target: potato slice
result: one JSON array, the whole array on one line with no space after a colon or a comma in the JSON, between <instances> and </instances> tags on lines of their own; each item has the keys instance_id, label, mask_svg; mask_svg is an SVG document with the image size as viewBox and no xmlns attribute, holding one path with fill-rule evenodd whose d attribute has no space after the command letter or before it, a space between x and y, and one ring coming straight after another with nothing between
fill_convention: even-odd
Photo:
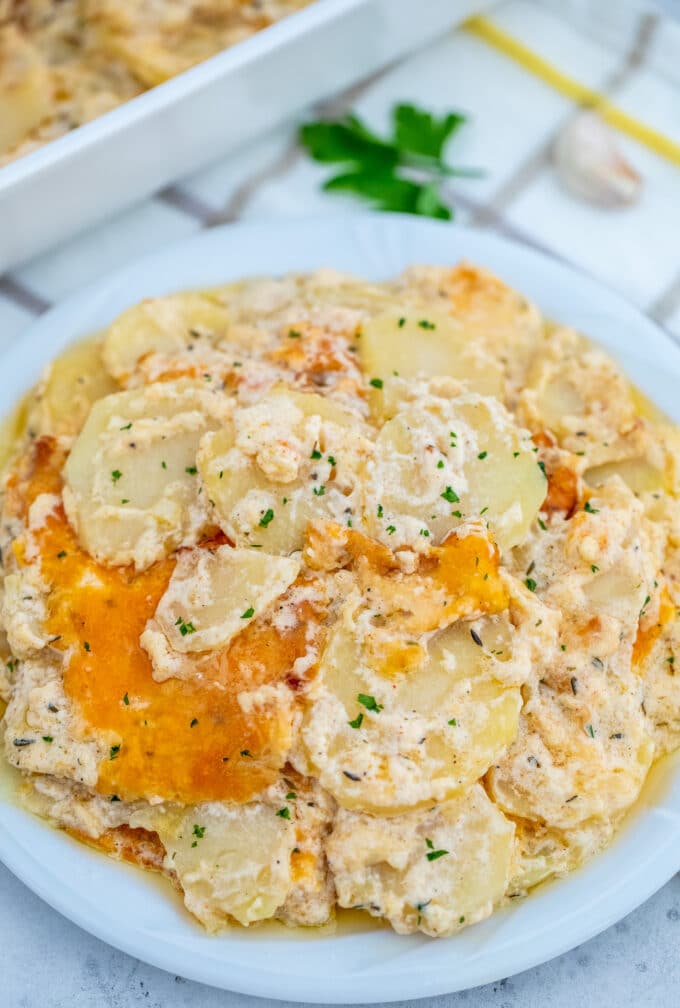
<instances>
[{"instance_id":1,"label":"potato slice","mask_svg":"<svg viewBox=\"0 0 680 1008\"><path fill-rule=\"evenodd\" d=\"M52 88L48 68L36 47L12 24L5 24L0 27L0 154L9 150L23 140L27 134L40 124L41 120L49 115L52 101Z\"/></svg>"},{"instance_id":2,"label":"potato slice","mask_svg":"<svg viewBox=\"0 0 680 1008\"><path fill-rule=\"evenodd\" d=\"M167 589L157 607L153 624L163 633L170 646L176 651L186 653L212 650L224 646L252 620L258 618L292 583L300 571L300 561L292 558L267 556L259 551L238 549L225 545L215 549L199 548L183 551L179 556Z\"/></svg>"},{"instance_id":3,"label":"potato slice","mask_svg":"<svg viewBox=\"0 0 680 1008\"><path fill-rule=\"evenodd\" d=\"M420 312L411 307L402 314L381 314L364 323L358 343L363 365L370 379L382 380L394 374L404 378L450 376L467 382L472 390L482 394L503 398L503 373L499 359L487 352L467 331L464 326L450 315L423 307ZM378 416L384 416L381 390L375 390L373 407Z\"/></svg>"},{"instance_id":4,"label":"potato slice","mask_svg":"<svg viewBox=\"0 0 680 1008\"><path fill-rule=\"evenodd\" d=\"M328 844L328 855L340 906L364 909L374 916L386 918L397 932L403 934L421 931L434 937L449 935L488 916L503 898L510 876L514 842L514 825L490 802L481 786L476 785L462 795L426 812L410 813L394 820L339 810Z\"/></svg>"},{"instance_id":5,"label":"potato slice","mask_svg":"<svg viewBox=\"0 0 680 1008\"><path fill-rule=\"evenodd\" d=\"M42 434L74 436L81 430L93 405L97 400L117 391L118 387L104 367L102 356L102 342L100 337L94 337L76 343L68 348L49 365L36 397L35 405L32 410L31 423Z\"/></svg>"},{"instance_id":6,"label":"potato slice","mask_svg":"<svg viewBox=\"0 0 680 1008\"><path fill-rule=\"evenodd\" d=\"M290 855L295 844L295 822L278 815L276 807L262 802L243 804L213 803L190 807L184 815L152 815L150 824L158 833L167 853L167 862L176 872L184 893L185 905L209 930L216 931L233 919L245 926L272 916L285 901L291 887Z\"/></svg>"},{"instance_id":7,"label":"potato slice","mask_svg":"<svg viewBox=\"0 0 680 1008\"><path fill-rule=\"evenodd\" d=\"M410 542L418 547L431 538L440 541L463 521L480 516L487 522L500 548L505 551L524 539L546 495L547 483L526 433L517 427L502 406L493 400L470 394L449 400L432 397L421 405L407 406L383 426L376 442L375 457L369 477L376 503L366 517L370 534L392 546Z\"/></svg>"},{"instance_id":8,"label":"potato slice","mask_svg":"<svg viewBox=\"0 0 680 1008\"><path fill-rule=\"evenodd\" d=\"M615 442L623 431L630 429L638 414L631 387L618 365L606 354L572 330L564 327L555 327L544 347L535 353L520 400L521 415L532 431L549 430L558 437L561 446L582 453L584 449L590 459L590 441L607 444Z\"/></svg>"},{"instance_id":9,"label":"potato slice","mask_svg":"<svg viewBox=\"0 0 680 1008\"><path fill-rule=\"evenodd\" d=\"M636 495L660 490L664 488L665 476L663 469L654 465L650 459L643 457L636 457L623 459L593 467L584 473L585 480L592 487L599 488L611 477L617 475L625 482Z\"/></svg>"},{"instance_id":10,"label":"potato slice","mask_svg":"<svg viewBox=\"0 0 680 1008\"><path fill-rule=\"evenodd\" d=\"M393 642L406 658L402 664L391 661L391 675L376 671L376 648L384 648L385 638L379 627L375 633L370 612L359 610L356 599L350 599L323 653L313 693L300 731L313 774L343 807L393 816L411 808L446 799L476 781L514 738L521 701L519 690L502 683L503 664L512 658L513 629L505 616L482 617L472 625L479 644L471 636L471 624L462 621L437 634L429 643L393 633Z\"/></svg>"},{"instance_id":11,"label":"potato slice","mask_svg":"<svg viewBox=\"0 0 680 1008\"><path fill-rule=\"evenodd\" d=\"M193 545L206 523L206 503L199 493L200 484L194 459L202 434L221 425L231 411L231 402L220 391L207 389L200 382L180 380L107 396L95 403L65 465L64 502L68 516L85 549L101 563L116 565L132 563L140 570L182 545Z\"/></svg>"},{"instance_id":12,"label":"potato slice","mask_svg":"<svg viewBox=\"0 0 680 1008\"><path fill-rule=\"evenodd\" d=\"M371 445L359 432L357 418L329 400L316 394L275 391L254 406L237 409L231 424L203 439L197 464L222 528L238 546L260 545L269 554L286 554L301 548L307 523L314 518L337 518L345 522L346 516L360 512L362 500L359 473L363 458L370 452Z\"/></svg>"},{"instance_id":13,"label":"potato slice","mask_svg":"<svg viewBox=\"0 0 680 1008\"><path fill-rule=\"evenodd\" d=\"M154 353L172 354L191 349L191 353L198 353L202 347L210 347L226 335L230 319L229 312L217 295L210 293L188 292L147 299L131 307L118 316L106 331L103 350L104 362L111 375L121 383L127 383L142 359Z\"/></svg>"}]
</instances>

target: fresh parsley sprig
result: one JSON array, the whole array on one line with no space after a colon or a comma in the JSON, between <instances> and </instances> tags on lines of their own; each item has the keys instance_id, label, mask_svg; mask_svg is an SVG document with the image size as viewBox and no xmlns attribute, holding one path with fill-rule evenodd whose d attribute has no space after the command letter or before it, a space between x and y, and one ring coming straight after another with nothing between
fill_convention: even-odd
<instances>
[{"instance_id":1,"label":"fresh parsley sprig","mask_svg":"<svg viewBox=\"0 0 680 1008\"><path fill-rule=\"evenodd\" d=\"M444 154L447 143L466 121L466 116L453 111L440 118L412 104L401 103L393 108L391 135L387 138L381 137L369 129L357 115L349 114L337 121L318 121L305 124L300 131L300 142L317 162L341 166L342 170L328 179L323 187L326 191L351 193L368 201L378 210L410 213L449 220L454 212L442 192L442 185L448 177L478 177L479 170L455 167L447 163Z\"/></svg>"}]
</instances>

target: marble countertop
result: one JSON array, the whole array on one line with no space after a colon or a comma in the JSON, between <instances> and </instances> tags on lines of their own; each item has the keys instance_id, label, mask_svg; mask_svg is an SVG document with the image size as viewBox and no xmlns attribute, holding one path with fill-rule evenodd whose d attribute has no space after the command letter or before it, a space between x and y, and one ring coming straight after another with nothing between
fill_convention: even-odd
<instances>
[{"instance_id":1,"label":"marble countertop","mask_svg":"<svg viewBox=\"0 0 680 1008\"><path fill-rule=\"evenodd\" d=\"M623 0L617 5L590 5L568 0L506 0L490 13L496 25L582 84L607 97L634 123L647 125L646 142L621 134L621 146L645 179L639 204L620 213L597 210L573 201L557 186L549 154L557 131L574 112L573 100L464 27L338 98L333 109L354 108L376 128L382 128L395 101L412 100L432 109L462 108L471 118L454 142L457 162L484 166L483 179L458 181L450 193L458 222L495 230L573 262L622 291L680 342L680 121L678 114L680 26L671 26L641 0ZM71 292L141 255L216 224L346 208L351 213L357 206L320 193L320 184L328 173L306 160L295 144L295 123L288 123L233 157L171 187L103 225L0 278L0 349L21 337L34 317ZM219 1005L259 1005L260 1001L203 987L145 965L92 938L51 910L0 865L0 1005L4 1008L212 1008ZM586 1008L601 1002L620 1008L641 1008L676 1005L680 988L680 875L612 929L551 963L487 987L419 1003L425 1006L463 1005L475 1008ZM672 156L660 155L653 138L671 140ZM680 10L679 0L666 0L666 10Z\"/></svg>"}]
</instances>

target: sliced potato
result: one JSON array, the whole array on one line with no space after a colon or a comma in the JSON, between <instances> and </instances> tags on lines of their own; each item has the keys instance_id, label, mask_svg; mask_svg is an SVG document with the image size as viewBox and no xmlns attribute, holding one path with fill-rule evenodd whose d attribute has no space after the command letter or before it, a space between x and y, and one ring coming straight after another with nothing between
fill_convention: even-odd
<instances>
[{"instance_id":1,"label":"sliced potato","mask_svg":"<svg viewBox=\"0 0 680 1008\"><path fill-rule=\"evenodd\" d=\"M225 645L251 621L264 613L274 600L291 585L300 571L300 561L292 558L268 556L252 549L235 549L226 545L213 550L198 547L180 554L168 586L156 610L155 621L173 649L183 653L212 650Z\"/></svg>"},{"instance_id":2,"label":"sliced potato","mask_svg":"<svg viewBox=\"0 0 680 1008\"><path fill-rule=\"evenodd\" d=\"M375 670L376 635L369 612L357 610L354 598L347 605L323 653L313 695L303 721L302 738L314 775L342 806L379 814L396 815L407 809L442 800L476 781L514 738L521 701L519 689L502 684L502 663L511 659L513 630L504 616L483 617L473 624L481 646L473 639L469 622L458 622L426 642L395 634L397 644L408 661L390 666L391 675ZM379 626L377 636L378 651L385 641Z\"/></svg>"},{"instance_id":3,"label":"sliced potato","mask_svg":"<svg viewBox=\"0 0 680 1008\"><path fill-rule=\"evenodd\" d=\"M611 358L572 330L556 326L544 350L535 353L520 400L521 413L532 432L549 428L560 440L560 445L574 451L589 453L591 441L602 443L613 442L634 423L638 413L630 385L618 366Z\"/></svg>"},{"instance_id":4,"label":"sliced potato","mask_svg":"<svg viewBox=\"0 0 680 1008\"><path fill-rule=\"evenodd\" d=\"M111 375L121 383L127 383L142 359L153 353L173 354L184 350L211 346L226 334L230 320L229 311L217 296L210 293L187 292L147 299L123 312L109 327L105 335L103 351L104 362Z\"/></svg>"},{"instance_id":5,"label":"sliced potato","mask_svg":"<svg viewBox=\"0 0 680 1008\"><path fill-rule=\"evenodd\" d=\"M406 407L384 425L377 439L374 462L369 477L376 500L375 508L367 516L368 529L377 538L393 546L415 535L440 541L463 521L480 516L487 522L501 550L508 549L524 539L546 495L547 484L529 440L496 401L473 395L466 395L450 400L434 399L425 405Z\"/></svg>"},{"instance_id":6,"label":"sliced potato","mask_svg":"<svg viewBox=\"0 0 680 1008\"><path fill-rule=\"evenodd\" d=\"M650 459L643 457L635 457L602 464L587 470L584 474L584 478L589 485L596 488L600 487L611 477L618 474L636 495L660 490L664 488L665 478L663 469L653 464Z\"/></svg>"},{"instance_id":7,"label":"sliced potato","mask_svg":"<svg viewBox=\"0 0 680 1008\"><path fill-rule=\"evenodd\" d=\"M358 343L364 368L370 379L382 381L393 374L403 378L451 376L467 382L472 390L482 394L503 398L503 372L499 359L487 352L451 315L423 308L421 314L411 308L407 314L380 314L364 323ZM383 416L381 391L377 389L374 393L374 407L379 416Z\"/></svg>"},{"instance_id":8,"label":"sliced potato","mask_svg":"<svg viewBox=\"0 0 680 1008\"><path fill-rule=\"evenodd\" d=\"M61 354L50 364L37 395L35 404L32 410L31 422L41 434L74 436L82 429L92 406L97 400L118 390L118 386L105 369L102 357L102 342L100 337L94 337L74 344Z\"/></svg>"},{"instance_id":9,"label":"sliced potato","mask_svg":"<svg viewBox=\"0 0 680 1008\"><path fill-rule=\"evenodd\" d=\"M198 457L198 467L222 528L238 546L260 545L268 553L286 554L301 548L307 523L314 518L337 517L343 520L360 510L359 470L361 462L371 446L357 431L357 418L329 400L312 393L292 393L279 390L262 399L256 406L237 409L231 424L203 439Z\"/></svg>"},{"instance_id":10,"label":"sliced potato","mask_svg":"<svg viewBox=\"0 0 680 1008\"><path fill-rule=\"evenodd\" d=\"M188 909L210 930L215 931L233 919L245 926L272 916L285 901L291 886L290 856L295 843L295 824L276 813L276 808L264 803L254 802L245 805L213 803L191 807L182 815L159 815L152 818L152 826L157 831L166 850L168 863L177 873Z\"/></svg>"},{"instance_id":11,"label":"sliced potato","mask_svg":"<svg viewBox=\"0 0 680 1008\"><path fill-rule=\"evenodd\" d=\"M503 898L510 875L514 844L514 825L490 802L481 786L475 784L469 791L426 812L413 812L392 820L340 810L328 843L328 855L340 906L364 909L374 916L386 918L398 933L422 932L434 936L449 935L488 916Z\"/></svg>"},{"instance_id":12,"label":"sliced potato","mask_svg":"<svg viewBox=\"0 0 680 1008\"><path fill-rule=\"evenodd\" d=\"M202 383L182 380L106 396L95 403L65 465L64 501L68 516L86 550L99 562L116 565L132 563L141 570L181 545L193 544L206 523L205 504L199 495L200 483L194 461L201 435L220 426L230 411L231 403L221 392L207 390Z\"/></svg>"}]
</instances>

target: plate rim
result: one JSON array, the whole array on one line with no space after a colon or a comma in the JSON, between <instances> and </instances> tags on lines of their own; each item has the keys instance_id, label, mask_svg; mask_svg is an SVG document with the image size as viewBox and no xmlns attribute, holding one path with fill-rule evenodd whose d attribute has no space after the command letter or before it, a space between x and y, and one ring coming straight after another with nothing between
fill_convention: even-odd
<instances>
[{"instance_id":1,"label":"plate rim","mask_svg":"<svg viewBox=\"0 0 680 1008\"><path fill-rule=\"evenodd\" d=\"M177 951L167 944L140 947L140 936L131 928L128 936L111 930L116 926L87 912L87 905L72 904L66 887L61 893L47 866L34 859L30 851L14 845L11 833L2 819L3 809L11 804L0 795L0 859L10 871L55 910L104 942L161 969L227 990L274 999L324 1003L383 1003L390 992L393 1000L434 996L478 986L534 967L595 936L640 905L680 870L680 843L675 854L671 842L661 846L657 862L645 860L646 876L638 866L638 886L632 891L620 892L608 907L599 907L597 898L592 908L597 910L589 925L579 928L577 940L568 929L543 947L540 941L509 970L501 956L495 967L481 958L462 985L445 973L434 978L420 974L417 962L406 980L401 970L392 970L391 986L379 972L368 978L376 989L366 986L366 973L346 978L329 991L320 989L320 977L299 975L285 980L285 989L281 989L281 975L271 972L239 978L232 973L235 964L229 957L223 960L224 975L203 960L194 967L188 962L177 963ZM416 231L450 238L452 246L469 243L508 253L519 250L522 261L568 279L606 301L641 334L646 333L657 342L661 336L675 359L676 375L680 375L680 347L666 330L648 318L620 294L574 266L494 233L396 214L329 214L230 224L169 245L124 266L61 301L28 327L22 338L0 353L7 375L16 370L26 376L39 370L45 365L27 361L31 341L50 336L49 355L36 353L35 358L45 362L75 337L85 334L74 320L68 337L54 346L54 340L72 315L81 319L92 315L136 280L180 254L189 260L197 249L232 245L246 232L263 239L272 234L317 232L321 229L344 229L348 240L376 241L378 233L388 243ZM672 772L679 805L671 814L680 840L680 761ZM595 868L604 853L570 876ZM168 289L191 289L196 283L180 286L173 280ZM15 388L20 394L30 381L22 381ZM451 261L459 259L462 253L452 248ZM446 947L446 939L436 941L443 953ZM41 828L55 834L54 827L41 823ZM310 943L304 939L295 943L304 949ZM653 805L648 812L653 817L658 808Z\"/></svg>"}]
</instances>

